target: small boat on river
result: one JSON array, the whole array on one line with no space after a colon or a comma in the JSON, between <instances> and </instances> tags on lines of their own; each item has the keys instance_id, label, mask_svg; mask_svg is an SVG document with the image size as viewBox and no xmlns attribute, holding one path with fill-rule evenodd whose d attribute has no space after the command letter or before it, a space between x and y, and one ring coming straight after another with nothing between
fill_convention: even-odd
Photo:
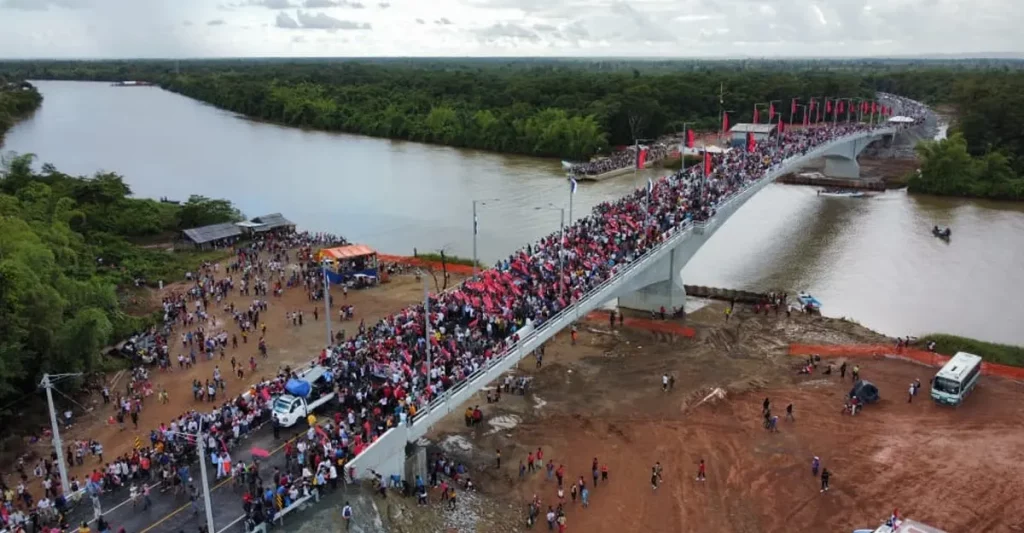
<instances>
[{"instance_id":1,"label":"small boat on river","mask_svg":"<svg viewBox=\"0 0 1024 533\"><path fill-rule=\"evenodd\" d=\"M948 227L943 230L938 227L939 226L934 226L932 230L932 234L936 237L948 242L951 237L951 229Z\"/></svg>"},{"instance_id":2,"label":"small boat on river","mask_svg":"<svg viewBox=\"0 0 1024 533\"><path fill-rule=\"evenodd\" d=\"M827 189L819 189L816 193L820 196L855 198L863 198L871 196L868 192L851 189L829 188Z\"/></svg>"},{"instance_id":3,"label":"small boat on river","mask_svg":"<svg viewBox=\"0 0 1024 533\"><path fill-rule=\"evenodd\" d=\"M821 306L822 306L821 302L806 291L802 291L797 295L797 299L805 309L820 312Z\"/></svg>"}]
</instances>

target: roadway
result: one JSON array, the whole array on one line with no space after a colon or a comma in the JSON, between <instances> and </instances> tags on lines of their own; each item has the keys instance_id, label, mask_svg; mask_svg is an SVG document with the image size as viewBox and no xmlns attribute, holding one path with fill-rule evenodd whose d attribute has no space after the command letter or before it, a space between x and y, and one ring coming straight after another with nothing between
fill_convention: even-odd
<instances>
[{"instance_id":1,"label":"roadway","mask_svg":"<svg viewBox=\"0 0 1024 533\"><path fill-rule=\"evenodd\" d=\"M127 533L159 533L196 532L200 526L206 526L205 510L200 491L198 515L194 513L185 489L176 498L168 487L165 493L160 492L164 487L159 483L151 491L152 505L144 511L141 495L137 506L133 507L128 497L128 491L123 489L114 494L100 496L102 514L114 531L123 526ZM270 457L261 460L261 474L266 482L271 478L274 466L284 470L284 455L282 451L288 439L305 434L306 424L300 422L295 427L281 430L279 439L274 440L272 427L268 424L251 434L231 453L233 461L253 459L248 451L255 446L271 452ZM208 463L207 472L211 486L210 496L216 533L231 531L243 531L241 520L243 513L241 488L235 488L230 478L216 480L214 468ZM86 496L70 514L69 524L75 526L94 517L90 500ZM197 486L202 490L199 464L192 464L189 472Z\"/></svg>"}]
</instances>

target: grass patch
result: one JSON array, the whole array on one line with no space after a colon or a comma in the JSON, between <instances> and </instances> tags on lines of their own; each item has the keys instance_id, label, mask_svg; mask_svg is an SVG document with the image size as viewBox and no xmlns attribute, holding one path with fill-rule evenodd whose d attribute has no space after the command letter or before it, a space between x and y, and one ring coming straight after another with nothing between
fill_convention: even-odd
<instances>
[{"instance_id":1,"label":"grass patch","mask_svg":"<svg viewBox=\"0 0 1024 533\"><path fill-rule=\"evenodd\" d=\"M468 266L473 266L473 260L470 258L466 258L454 255L445 254L444 259L448 264L452 264ZM417 258L424 261L440 263L443 259L439 253L418 253ZM476 266L479 268L486 268L486 266L478 260Z\"/></svg>"},{"instance_id":2,"label":"grass patch","mask_svg":"<svg viewBox=\"0 0 1024 533\"><path fill-rule=\"evenodd\" d=\"M919 339L919 345L925 345L933 340L936 344L936 350L941 353L952 355L960 351L971 353L980 356L987 362L1015 366L1024 367L1024 347L1011 345L992 343L959 336L942 334L930 334Z\"/></svg>"}]
</instances>

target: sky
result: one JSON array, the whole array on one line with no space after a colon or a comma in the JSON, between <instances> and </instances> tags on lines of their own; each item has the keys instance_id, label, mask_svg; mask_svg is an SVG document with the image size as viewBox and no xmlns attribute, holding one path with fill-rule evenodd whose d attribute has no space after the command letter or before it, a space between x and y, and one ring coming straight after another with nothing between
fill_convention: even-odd
<instances>
[{"instance_id":1,"label":"sky","mask_svg":"<svg viewBox=\"0 0 1024 533\"><path fill-rule=\"evenodd\" d=\"M1018 0L615 0L0 0L0 58L368 57L375 56L788 57L845 57L1007 53L1024 56L1024 2Z\"/></svg>"}]
</instances>

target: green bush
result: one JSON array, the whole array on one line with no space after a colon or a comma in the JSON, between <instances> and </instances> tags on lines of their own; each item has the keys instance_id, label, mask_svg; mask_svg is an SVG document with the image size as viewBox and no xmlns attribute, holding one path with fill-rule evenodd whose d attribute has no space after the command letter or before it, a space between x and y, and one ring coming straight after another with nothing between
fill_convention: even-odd
<instances>
[{"instance_id":1,"label":"green bush","mask_svg":"<svg viewBox=\"0 0 1024 533\"><path fill-rule=\"evenodd\" d=\"M961 351L981 356L987 362L1016 366L1024 366L1024 347L986 342L980 340L952 335L940 334L931 334L921 338L919 343L925 345L933 340L936 344L936 349L939 353L951 355Z\"/></svg>"}]
</instances>

